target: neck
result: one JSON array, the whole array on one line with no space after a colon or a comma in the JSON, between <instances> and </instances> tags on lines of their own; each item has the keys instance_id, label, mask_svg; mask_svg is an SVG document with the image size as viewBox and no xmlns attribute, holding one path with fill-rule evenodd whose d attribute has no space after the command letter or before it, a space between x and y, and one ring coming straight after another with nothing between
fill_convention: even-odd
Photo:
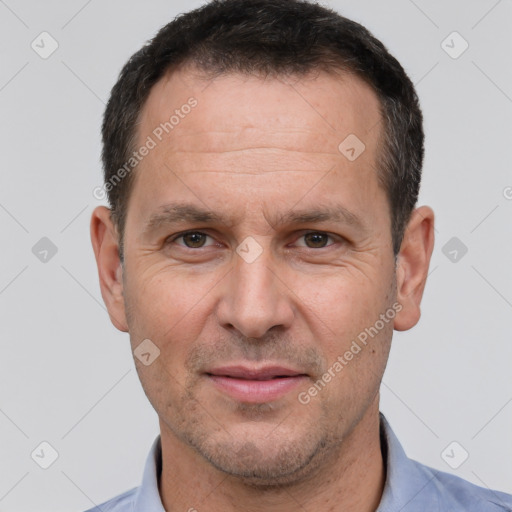
<instances>
[{"instance_id":1,"label":"neck","mask_svg":"<svg viewBox=\"0 0 512 512\"><path fill-rule=\"evenodd\" d=\"M286 512L295 512L299 509L330 511L375 512L381 499L385 480L385 470L380 443L378 400L365 414L359 422L343 440L340 447L325 463L321 469L307 479L281 487L263 488L248 485L238 479L217 470L191 448L185 445L161 424L162 462L162 473L160 479L160 492L165 510L169 512L179 511L200 512L204 510L230 512L239 511L241 503L245 511Z\"/></svg>"}]
</instances>

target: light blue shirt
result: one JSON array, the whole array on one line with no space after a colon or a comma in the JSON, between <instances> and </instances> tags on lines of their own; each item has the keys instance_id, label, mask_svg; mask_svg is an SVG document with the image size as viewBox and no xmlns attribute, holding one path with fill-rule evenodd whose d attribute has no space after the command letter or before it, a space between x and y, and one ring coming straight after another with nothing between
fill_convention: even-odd
<instances>
[{"instance_id":1,"label":"light blue shirt","mask_svg":"<svg viewBox=\"0 0 512 512\"><path fill-rule=\"evenodd\" d=\"M472 484L456 476L433 469L408 458L384 416L381 413L381 444L387 469L386 481L381 501L377 512L512 512L512 495L483 488ZM158 492L158 480L161 469L161 452L160 437L157 437L148 456L141 485L114 498L103 504L86 512L165 512Z\"/></svg>"}]
</instances>

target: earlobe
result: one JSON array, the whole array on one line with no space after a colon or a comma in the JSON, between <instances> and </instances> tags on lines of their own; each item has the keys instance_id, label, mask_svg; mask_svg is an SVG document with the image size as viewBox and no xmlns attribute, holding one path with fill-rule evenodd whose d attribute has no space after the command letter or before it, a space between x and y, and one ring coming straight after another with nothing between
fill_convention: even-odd
<instances>
[{"instance_id":1,"label":"earlobe","mask_svg":"<svg viewBox=\"0 0 512 512\"><path fill-rule=\"evenodd\" d=\"M90 228L91 240L97 264L101 293L109 314L111 320L115 327L123 332L128 332L128 328L126 320L125 307L123 293L123 271L119 255L119 244L117 231L111 219L111 213L109 209L103 206L99 206L92 213Z\"/></svg>"},{"instance_id":2,"label":"earlobe","mask_svg":"<svg viewBox=\"0 0 512 512\"><path fill-rule=\"evenodd\" d=\"M405 232L397 259L396 279L397 285L397 301L402 305L402 309L395 317L394 328L399 331L408 330L418 323L421 314L420 305L425 286L434 243L434 214L431 208L423 206L413 211Z\"/></svg>"}]
</instances>

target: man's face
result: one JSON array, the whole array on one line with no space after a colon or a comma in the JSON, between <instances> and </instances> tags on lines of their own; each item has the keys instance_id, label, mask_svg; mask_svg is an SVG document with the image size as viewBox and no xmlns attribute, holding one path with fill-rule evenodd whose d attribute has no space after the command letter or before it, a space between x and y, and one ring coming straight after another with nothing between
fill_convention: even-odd
<instances>
[{"instance_id":1,"label":"man's face","mask_svg":"<svg viewBox=\"0 0 512 512\"><path fill-rule=\"evenodd\" d=\"M227 75L208 82L186 69L162 79L153 89L141 115L137 148L151 137L157 144L137 167L126 220L123 286L127 323L133 349L148 338L160 349L160 356L150 365L136 364L145 391L160 418L162 434L221 470L263 483L292 481L306 475L335 453L366 413L376 411L379 386L389 352L393 321L375 323L394 305L396 292L389 209L386 194L378 183L380 122L378 99L369 86L353 76L334 77L324 73L305 79L277 79ZM373 327L372 335L350 359L344 356L361 333ZM168 134L157 128L180 109L180 120ZM364 151L354 160L362 146L338 145L353 133L366 145ZM182 108L192 96L198 101L194 109ZM327 372L331 377L316 385L316 392L309 390Z\"/></svg>"}]
</instances>

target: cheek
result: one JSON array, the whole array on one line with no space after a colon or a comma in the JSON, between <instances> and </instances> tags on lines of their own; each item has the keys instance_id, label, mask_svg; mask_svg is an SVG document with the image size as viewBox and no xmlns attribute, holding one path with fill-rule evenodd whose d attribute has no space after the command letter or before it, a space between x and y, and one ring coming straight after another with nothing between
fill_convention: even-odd
<instances>
[{"instance_id":1,"label":"cheek","mask_svg":"<svg viewBox=\"0 0 512 512\"><path fill-rule=\"evenodd\" d=\"M154 269L130 274L136 277L128 281L125 291L125 301L131 311L129 326L134 346L145 338L151 339L159 348L164 359L176 366L181 364L192 344L198 337L209 315L211 307L209 293L214 286L216 281L210 276L192 278L185 275L179 275L172 269Z\"/></svg>"},{"instance_id":2,"label":"cheek","mask_svg":"<svg viewBox=\"0 0 512 512\"><path fill-rule=\"evenodd\" d=\"M346 269L339 269L338 274L321 277L316 275L315 279L307 278L295 281L294 289L303 291L298 293L302 307L302 314L308 318L309 325L316 325L319 332L324 332L324 338L331 339L329 350L343 348L344 344L348 343L362 331L374 324L390 305L392 297L390 280L384 281L382 277L376 278L356 272L351 272Z\"/></svg>"},{"instance_id":3,"label":"cheek","mask_svg":"<svg viewBox=\"0 0 512 512\"><path fill-rule=\"evenodd\" d=\"M187 391L188 374L185 363L192 348L199 338L211 311L212 305L207 292L214 285L205 279L204 288L197 280L173 276L171 271L154 273L140 272L137 279L133 279L126 288L125 299L132 311L129 328L132 350L135 350L142 340L149 339L157 346L160 352L157 358L148 367L136 361L138 375L148 398L160 415L165 416L168 408L175 410L182 402Z\"/></svg>"}]
</instances>

